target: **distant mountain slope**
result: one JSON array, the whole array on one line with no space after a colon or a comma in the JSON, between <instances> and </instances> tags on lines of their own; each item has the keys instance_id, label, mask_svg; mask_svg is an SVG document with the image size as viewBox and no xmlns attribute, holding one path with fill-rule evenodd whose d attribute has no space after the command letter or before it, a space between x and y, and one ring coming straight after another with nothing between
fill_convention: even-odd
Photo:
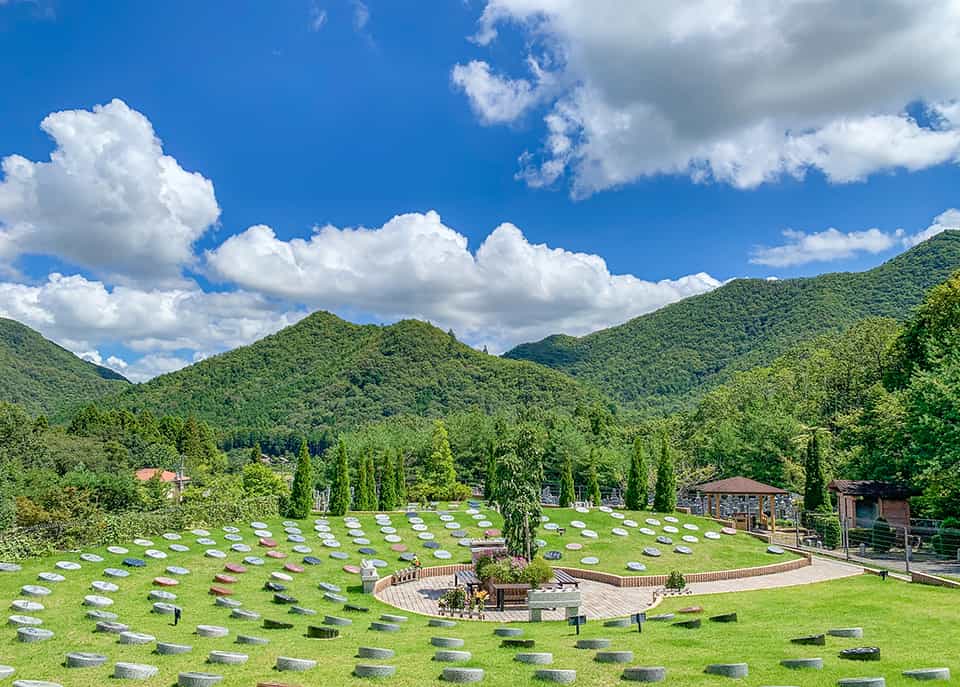
<instances>
[{"instance_id":1,"label":"distant mountain slope","mask_svg":"<svg viewBox=\"0 0 960 687\"><path fill-rule=\"evenodd\" d=\"M796 342L829 331L842 329L868 316L887 316L903 320L922 300L925 292L960 268L960 231L942 233L874 269L860 273L833 273L811 278L776 281L736 280L710 293L692 297L622 324L578 338L558 334L534 343L520 345L505 354L507 358L537 362L565 372L595 386L620 403L648 413L671 411L687 406L711 386L724 380L732 372L768 363Z\"/></svg>"},{"instance_id":2,"label":"distant mountain slope","mask_svg":"<svg viewBox=\"0 0 960 687\"><path fill-rule=\"evenodd\" d=\"M81 403L110 394L129 384L122 376L111 370L80 359L71 352L48 340L34 330L14 320L0 318L0 400L21 404L31 413L49 415L74 404Z\"/></svg>"},{"instance_id":3,"label":"distant mountain slope","mask_svg":"<svg viewBox=\"0 0 960 687\"><path fill-rule=\"evenodd\" d=\"M129 389L117 399L123 406L149 409L157 413L193 414L221 428L241 427L288 428L304 431L322 428L347 428L366 421L402 414L434 416L475 407L490 412L527 403L573 408L578 403L599 399L599 394L558 372L527 362L514 361L480 353L427 323L408 319L386 327L352 324L326 312L317 312L294 325L252 344L211 358Z\"/></svg>"}]
</instances>

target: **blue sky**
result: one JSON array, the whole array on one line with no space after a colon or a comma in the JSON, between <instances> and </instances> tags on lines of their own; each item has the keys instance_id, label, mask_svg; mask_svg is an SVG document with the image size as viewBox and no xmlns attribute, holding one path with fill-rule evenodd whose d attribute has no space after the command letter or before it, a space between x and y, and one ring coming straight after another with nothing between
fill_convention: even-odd
<instances>
[{"instance_id":1,"label":"blue sky","mask_svg":"<svg viewBox=\"0 0 960 687\"><path fill-rule=\"evenodd\" d=\"M626 319L735 277L788 277L873 267L940 227L956 225L960 113L955 34L944 39L940 26L960 12L949 0L919 10L897 0L878 0L871 18L852 15L844 2L826 2L817 16L745 8L741 17L718 11L650 17L651 5L601 0L584 16L583 4L524 0L398 2L350 1L102 3L0 0L0 158L6 158L0 190L0 315L17 318L72 349L141 379L257 338L319 307L374 323L415 315L455 329L467 342L499 349L556 331L579 334ZM156 171L164 156L184 173L173 181ZM33 174L61 150L63 169ZM25 163L11 174L13 155ZM181 197L171 210L170 187ZM487 256L474 254L488 240Z\"/></svg>"}]
</instances>

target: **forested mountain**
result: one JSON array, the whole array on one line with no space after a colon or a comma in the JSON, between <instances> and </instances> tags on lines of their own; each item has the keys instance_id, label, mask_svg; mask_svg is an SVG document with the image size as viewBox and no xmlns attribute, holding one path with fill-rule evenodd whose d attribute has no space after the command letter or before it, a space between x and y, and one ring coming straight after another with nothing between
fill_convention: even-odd
<instances>
[{"instance_id":1,"label":"forested mountain","mask_svg":"<svg viewBox=\"0 0 960 687\"><path fill-rule=\"evenodd\" d=\"M132 388L111 402L132 409L147 409L157 414L193 414L223 430L241 427L294 429L307 434L321 428L346 429L366 421L404 414L434 417L469 409L492 412L525 404L569 408L598 400L599 394L561 373L527 362L507 360L477 351L427 323L408 319L389 326L351 324L327 312L317 312L296 324L251 345L230 351Z\"/></svg>"},{"instance_id":2,"label":"forested mountain","mask_svg":"<svg viewBox=\"0 0 960 687\"><path fill-rule=\"evenodd\" d=\"M555 334L537 343L523 344L504 354L507 358L537 362L562 371L596 387L619 403L649 414L668 412L688 407L707 390L728 378L732 372L766 364L798 341L845 328L864 318L878 316L904 320L922 300L925 292L960 267L960 231L942 233L874 269L859 273L834 273L808 278L773 281L750 279L735 280L714 291L675 303L626 323L579 338Z\"/></svg>"},{"instance_id":3,"label":"forested mountain","mask_svg":"<svg viewBox=\"0 0 960 687\"><path fill-rule=\"evenodd\" d=\"M39 333L13 320L0 318L0 400L19 404L34 414L51 414L68 407L102 397L129 385L125 378L113 371L81 359L69 351L46 339Z\"/></svg>"}]
</instances>

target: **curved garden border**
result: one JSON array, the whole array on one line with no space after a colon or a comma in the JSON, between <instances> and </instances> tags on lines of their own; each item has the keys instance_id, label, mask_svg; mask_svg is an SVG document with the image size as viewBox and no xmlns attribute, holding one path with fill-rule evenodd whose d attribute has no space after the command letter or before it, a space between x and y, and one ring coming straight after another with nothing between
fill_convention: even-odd
<instances>
[{"instance_id":1,"label":"curved garden border","mask_svg":"<svg viewBox=\"0 0 960 687\"><path fill-rule=\"evenodd\" d=\"M746 578L783 573L810 566L812 562L812 554L802 551L799 558L763 566L709 572L685 573L684 578L689 583L708 582ZM576 578L604 583L616 587L662 587L666 582L669 575L623 576L599 571L561 566L555 566ZM474 568L472 564L454 564L439 566L425 567L420 570L420 577L433 577L451 575L457 572ZM392 585L392 574L378 579L373 590L375 594Z\"/></svg>"}]
</instances>

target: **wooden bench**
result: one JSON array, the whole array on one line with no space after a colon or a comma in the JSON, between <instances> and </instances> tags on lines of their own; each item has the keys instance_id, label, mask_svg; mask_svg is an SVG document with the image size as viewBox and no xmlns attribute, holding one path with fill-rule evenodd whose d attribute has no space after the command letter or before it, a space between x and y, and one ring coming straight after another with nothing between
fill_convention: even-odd
<instances>
[{"instance_id":1,"label":"wooden bench","mask_svg":"<svg viewBox=\"0 0 960 687\"><path fill-rule=\"evenodd\" d=\"M420 569L415 566L395 572L392 576L392 585L397 585L417 580L419 577Z\"/></svg>"},{"instance_id":2,"label":"wooden bench","mask_svg":"<svg viewBox=\"0 0 960 687\"><path fill-rule=\"evenodd\" d=\"M554 569L553 573L554 575L554 585L562 589L567 586L571 586L577 589L579 588L579 580L563 570L558 569Z\"/></svg>"}]
</instances>

